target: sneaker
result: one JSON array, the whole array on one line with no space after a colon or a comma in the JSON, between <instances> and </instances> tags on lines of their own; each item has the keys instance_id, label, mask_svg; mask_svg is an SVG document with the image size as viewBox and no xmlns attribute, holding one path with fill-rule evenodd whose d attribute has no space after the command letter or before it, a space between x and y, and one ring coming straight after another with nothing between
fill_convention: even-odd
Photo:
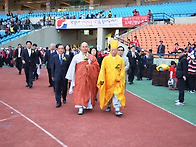
<instances>
[{"instance_id":1,"label":"sneaker","mask_svg":"<svg viewBox=\"0 0 196 147\"><path fill-rule=\"evenodd\" d=\"M78 115L82 115L83 113L83 108L79 108Z\"/></svg>"},{"instance_id":2,"label":"sneaker","mask_svg":"<svg viewBox=\"0 0 196 147\"><path fill-rule=\"evenodd\" d=\"M106 112L110 112L111 110L111 106L108 106L106 110L104 111Z\"/></svg>"},{"instance_id":3,"label":"sneaker","mask_svg":"<svg viewBox=\"0 0 196 147\"><path fill-rule=\"evenodd\" d=\"M195 93L195 91L193 90L188 91L191 93Z\"/></svg>"},{"instance_id":4,"label":"sneaker","mask_svg":"<svg viewBox=\"0 0 196 147\"><path fill-rule=\"evenodd\" d=\"M178 102L174 104L177 106L184 106L184 103Z\"/></svg>"},{"instance_id":5,"label":"sneaker","mask_svg":"<svg viewBox=\"0 0 196 147\"><path fill-rule=\"evenodd\" d=\"M122 112L118 111L116 111L115 114L117 116L122 116Z\"/></svg>"},{"instance_id":6,"label":"sneaker","mask_svg":"<svg viewBox=\"0 0 196 147\"><path fill-rule=\"evenodd\" d=\"M175 103L178 103L179 101L180 100L176 100ZM185 102L182 103L185 104Z\"/></svg>"}]
</instances>

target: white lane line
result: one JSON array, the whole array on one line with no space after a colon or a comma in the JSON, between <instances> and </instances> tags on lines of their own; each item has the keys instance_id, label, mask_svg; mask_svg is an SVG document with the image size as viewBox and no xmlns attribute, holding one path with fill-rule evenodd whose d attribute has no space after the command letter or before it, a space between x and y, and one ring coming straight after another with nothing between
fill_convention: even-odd
<instances>
[{"instance_id":1,"label":"white lane line","mask_svg":"<svg viewBox=\"0 0 196 147\"><path fill-rule=\"evenodd\" d=\"M194 126L196 126L196 125L189 121L171 112L153 103L139 96L134 93L133 93L126 89L126 91L136 96L149 103L167 112L185 121L189 123Z\"/></svg>"},{"instance_id":2,"label":"white lane line","mask_svg":"<svg viewBox=\"0 0 196 147\"><path fill-rule=\"evenodd\" d=\"M12 116L8 118L2 119L0 121L1 122L12 119L18 117L18 115L14 116Z\"/></svg>"},{"instance_id":3,"label":"white lane line","mask_svg":"<svg viewBox=\"0 0 196 147\"><path fill-rule=\"evenodd\" d=\"M0 101L1 103L8 107L16 112L29 121L44 132L45 133L57 142L58 142L61 146L66 147L68 146L66 145L54 136L50 133L44 129L32 120L26 116L24 115L20 112L9 105L2 101Z\"/></svg>"}]
</instances>

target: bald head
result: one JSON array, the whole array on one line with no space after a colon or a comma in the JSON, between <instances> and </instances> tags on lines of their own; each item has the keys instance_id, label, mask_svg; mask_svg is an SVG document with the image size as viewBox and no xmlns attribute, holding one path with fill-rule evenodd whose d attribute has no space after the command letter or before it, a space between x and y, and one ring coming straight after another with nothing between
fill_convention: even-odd
<instances>
[{"instance_id":1,"label":"bald head","mask_svg":"<svg viewBox=\"0 0 196 147\"><path fill-rule=\"evenodd\" d=\"M83 54L86 54L88 51L88 44L86 42L82 42L84 43L81 43L81 47L80 47Z\"/></svg>"}]
</instances>

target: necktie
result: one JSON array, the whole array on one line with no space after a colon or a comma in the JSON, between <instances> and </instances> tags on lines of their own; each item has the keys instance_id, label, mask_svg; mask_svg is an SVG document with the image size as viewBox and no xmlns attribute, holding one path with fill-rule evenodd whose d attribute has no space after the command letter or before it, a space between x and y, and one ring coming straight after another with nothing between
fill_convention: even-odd
<instances>
[{"instance_id":1,"label":"necktie","mask_svg":"<svg viewBox=\"0 0 196 147\"><path fill-rule=\"evenodd\" d=\"M62 66L62 55L60 55L60 62Z\"/></svg>"}]
</instances>

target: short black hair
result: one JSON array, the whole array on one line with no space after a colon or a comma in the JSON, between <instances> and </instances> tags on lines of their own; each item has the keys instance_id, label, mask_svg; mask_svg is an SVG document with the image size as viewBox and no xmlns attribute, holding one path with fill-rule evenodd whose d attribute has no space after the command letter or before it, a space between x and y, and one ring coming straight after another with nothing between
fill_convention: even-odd
<instances>
[{"instance_id":1,"label":"short black hair","mask_svg":"<svg viewBox=\"0 0 196 147\"><path fill-rule=\"evenodd\" d=\"M183 48L179 48L178 51L180 51L184 52L184 49Z\"/></svg>"},{"instance_id":2,"label":"short black hair","mask_svg":"<svg viewBox=\"0 0 196 147\"><path fill-rule=\"evenodd\" d=\"M61 45L59 42L57 45L56 43L56 47L57 49L59 45Z\"/></svg>"},{"instance_id":3,"label":"short black hair","mask_svg":"<svg viewBox=\"0 0 196 147\"><path fill-rule=\"evenodd\" d=\"M171 65L176 65L175 61L171 61Z\"/></svg>"},{"instance_id":4,"label":"short black hair","mask_svg":"<svg viewBox=\"0 0 196 147\"><path fill-rule=\"evenodd\" d=\"M149 49L149 52L152 52L152 49Z\"/></svg>"},{"instance_id":5,"label":"short black hair","mask_svg":"<svg viewBox=\"0 0 196 147\"><path fill-rule=\"evenodd\" d=\"M120 46L116 49L122 48L124 52L124 50L125 50L123 46Z\"/></svg>"},{"instance_id":6,"label":"short black hair","mask_svg":"<svg viewBox=\"0 0 196 147\"><path fill-rule=\"evenodd\" d=\"M32 42L30 41L26 41L26 44L29 43L32 45Z\"/></svg>"},{"instance_id":7,"label":"short black hair","mask_svg":"<svg viewBox=\"0 0 196 147\"><path fill-rule=\"evenodd\" d=\"M37 44L34 44L32 45L37 47Z\"/></svg>"}]
</instances>

